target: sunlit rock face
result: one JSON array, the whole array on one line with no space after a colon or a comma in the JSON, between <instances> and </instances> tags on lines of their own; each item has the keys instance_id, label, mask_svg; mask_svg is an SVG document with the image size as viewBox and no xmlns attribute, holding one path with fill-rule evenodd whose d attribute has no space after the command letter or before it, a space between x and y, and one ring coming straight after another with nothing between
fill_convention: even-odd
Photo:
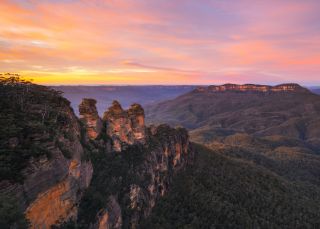
<instances>
[{"instance_id":1,"label":"sunlit rock face","mask_svg":"<svg viewBox=\"0 0 320 229\"><path fill-rule=\"evenodd\" d=\"M52 158L30 163L31 165L26 172L28 174L23 186L24 195L27 194L28 198L32 200L27 204L25 212L26 216L31 224L31 228L48 228L52 225L61 223L77 216L77 206L85 189L89 186L93 172L93 168L91 162L83 161L81 158L84 152L80 140L80 127L73 113L69 113L71 122L67 124L66 128L72 128L70 140L61 137L59 141L64 142L65 149L72 153L71 158L66 158L59 149L48 147L52 154Z\"/></svg>"},{"instance_id":2,"label":"sunlit rock face","mask_svg":"<svg viewBox=\"0 0 320 229\"><path fill-rule=\"evenodd\" d=\"M87 134L87 136L91 139L96 139L99 134L100 134L102 127L102 122L98 114L96 106L96 100L92 99L84 98L79 106L80 119L84 124L86 128Z\"/></svg>"},{"instance_id":3,"label":"sunlit rock face","mask_svg":"<svg viewBox=\"0 0 320 229\"><path fill-rule=\"evenodd\" d=\"M77 215L77 205L81 197L82 192L88 187L92 176L93 170L91 163L82 162L77 160L72 160L66 163L69 167L65 178L50 187L50 188L38 193L34 201L29 204L25 212L26 216L31 223L31 228L50 228L51 225L58 224L72 218L74 219Z\"/></svg>"},{"instance_id":4,"label":"sunlit rock face","mask_svg":"<svg viewBox=\"0 0 320 229\"><path fill-rule=\"evenodd\" d=\"M226 84L218 86L213 85L208 87L200 87L194 90L197 92L221 92L228 91L249 92L308 92L308 90L297 84L291 83L289 84L283 84L275 86L260 85L252 84L236 85L238 84Z\"/></svg>"},{"instance_id":5,"label":"sunlit rock face","mask_svg":"<svg viewBox=\"0 0 320 229\"><path fill-rule=\"evenodd\" d=\"M138 142L143 143L145 140L145 120L144 111L142 107L138 104L134 104L127 110L123 110L118 101L114 101L112 105L104 114L103 120L106 122L106 129L107 135L111 137L113 141L113 150L120 152L122 148L123 143L131 145Z\"/></svg>"}]
</instances>

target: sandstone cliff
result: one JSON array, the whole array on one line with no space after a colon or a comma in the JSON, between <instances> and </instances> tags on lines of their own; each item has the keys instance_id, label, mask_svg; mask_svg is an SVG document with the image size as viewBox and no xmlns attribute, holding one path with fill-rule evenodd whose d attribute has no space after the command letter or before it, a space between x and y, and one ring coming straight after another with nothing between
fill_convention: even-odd
<instances>
[{"instance_id":1,"label":"sandstone cliff","mask_svg":"<svg viewBox=\"0 0 320 229\"><path fill-rule=\"evenodd\" d=\"M297 84L291 83L289 84L282 84L274 86L263 85L249 84L240 85L236 84L226 84L218 86L212 85L213 86L203 87L199 87L193 91L198 92L222 92L226 91L245 92L275 92L308 92L308 89L304 88Z\"/></svg>"},{"instance_id":2,"label":"sandstone cliff","mask_svg":"<svg viewBox=\"0 0 320 229\"><path fill-rule=\"evenodd\" d=\"M77 216L77 206L85 189L89 186L93 171L92 165L90 161L83 160L84 150L81 141L81 128L78 120L68 102L57 92L44 87L27 83L11 81L9 88L2 85L7 97L7 101L1 95L1 106L5 103L7 108L1 111L1 117L6 119L6 126L12 130L1 137L1 151L4 161L1 165L1 171L0 192L1 196L12 196L17 199L18 208L25 213L26 218L30 223L30 228L46 228ZM20 96L21 100L11 100L11 96ZM11 114L14 118L5 117L2 112Z\"/></svg>"}]
</instances>

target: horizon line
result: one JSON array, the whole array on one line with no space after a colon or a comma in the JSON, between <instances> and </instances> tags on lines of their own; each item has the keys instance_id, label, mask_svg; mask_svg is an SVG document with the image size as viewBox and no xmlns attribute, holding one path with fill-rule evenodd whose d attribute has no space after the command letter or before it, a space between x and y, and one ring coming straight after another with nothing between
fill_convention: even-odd
<instances>
[{"instance_id":1,"label":"horizon line","mask_svg":"<svg viewBox=\"0 0 320 229\"><path fill-rule=\"evenodd\" d=\"M135 86L138 87L157 86L169 86L167 87L173 86L171 87L178 86L182 87L185 86L219 86L227 84L244 85L252 84L253 85L273 86L275 86L285 84L297 84L303 87L320 87L320 84L317 85L315 84L306 85L298 83L290 82L291 83L286 82L282 83L266 84L252 83L240 83L242 84L237 83L233 83L227 82L229 83L215 84L38 84L50 87L65 87L63 86L70 87L72 86L75 87L87 86L92 87L102 87L106 86L123 87L131 87Z\"/></svg>"}]
</instances>

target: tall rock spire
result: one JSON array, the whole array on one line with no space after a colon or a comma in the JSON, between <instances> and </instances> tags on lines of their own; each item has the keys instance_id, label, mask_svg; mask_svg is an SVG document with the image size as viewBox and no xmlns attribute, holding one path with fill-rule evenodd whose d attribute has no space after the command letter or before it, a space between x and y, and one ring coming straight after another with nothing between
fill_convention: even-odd
<instances>
[{"instance_id":1,"label":"tall rock spire","mask_svg":"<svg viewBox=\"0 0 320 229\"><path fill-rule=\"evenodd\" d=\"M79 106L80 119L85 125L88 137L91 139L95 139L100 133L102 129L102 122L98 114L96 106L96 100L88 98L84 98Z\"/></svg>"}]
</instances>

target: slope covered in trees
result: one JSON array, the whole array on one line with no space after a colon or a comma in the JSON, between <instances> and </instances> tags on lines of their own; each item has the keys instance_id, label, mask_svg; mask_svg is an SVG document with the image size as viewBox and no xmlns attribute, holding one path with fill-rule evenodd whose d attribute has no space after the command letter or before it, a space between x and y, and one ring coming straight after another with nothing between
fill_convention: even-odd
<instances>
[{"instance_id":1,"label":"slope covered in trees","mask_svg":"<svg viewBox=\"0 0 320 229\"><path fill-rule=\"evenodd\" d=\"M225 149L213 150L197 145L198 154L194 166L175 178L172 189L157 205L150 216L143 224L142 228L260 228L317 228L320 224L320 187L309 182L297 182L287 178L283 175L278 174L266 166L235 156L230 150L229 155L225 155Z\"/></svg>"}]
</instances>

